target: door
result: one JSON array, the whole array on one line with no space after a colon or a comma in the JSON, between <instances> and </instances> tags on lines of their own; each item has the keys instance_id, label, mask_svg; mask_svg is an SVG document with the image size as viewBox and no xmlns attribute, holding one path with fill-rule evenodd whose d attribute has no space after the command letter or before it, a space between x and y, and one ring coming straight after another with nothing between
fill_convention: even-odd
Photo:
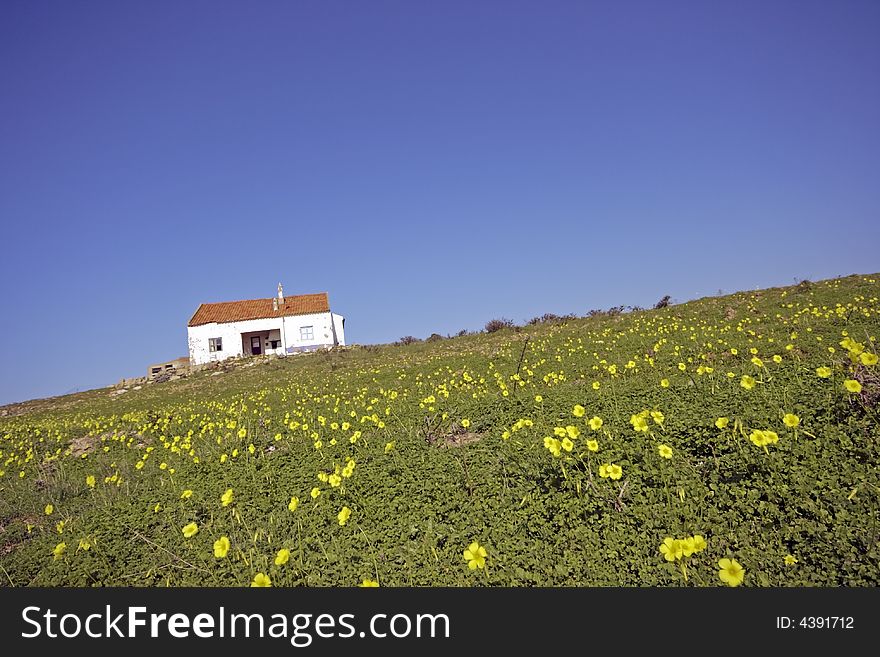
<instances>
[{"instance_id":1,"label":"door","mask_svg":"<svg viewBox=\"0 0 880 657\"><path fill-rule=\"evenodd\" d=\"M262 338L258 336L251 336L251 351L252 355L261 355L261 348Z\"/></svg>"}]
</instances>

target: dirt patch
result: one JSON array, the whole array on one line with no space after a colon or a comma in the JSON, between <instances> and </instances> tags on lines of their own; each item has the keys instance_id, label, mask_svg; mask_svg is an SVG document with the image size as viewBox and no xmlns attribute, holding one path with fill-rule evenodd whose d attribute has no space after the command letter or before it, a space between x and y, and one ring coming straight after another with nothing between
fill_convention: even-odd
<instances>
[{"instance_id":1,"label":"dirt patch","mask_svg":"<svg viewBox=\"0 0 880 657\"><path fill-rule=\"evenodd\" d=\"M92 451L100 440L100 436L95 436L85 435L70 441L69 445L73 456L77 457Z\"/></svg>"},{"instance_id":2,"label":"dirt patch","mask_svg":"<svg viewBox=\"0 0 880 657\"><path fill-rule=\"evenodd\" d=\"M14 524L20 523L23 527L30 525L37 526L38 518L27 516L17 516L0 520L0 556L5 556L11 553L31 539L31 534L25 534L24 537L18 537L6 536L8 530Z\"/></svg>"},{"instance_id":3,"label":"dirt patch","mask_svg":"<svg viewBox=\"0 0 880 657\"><path fill-rule=\"evenodd\" d=\"M442 448L459 447L479 441L484 435L465 431L463 432L455 433L437 436L429 436L427 440L429 444Z\"/></svg>"}]
</instances>

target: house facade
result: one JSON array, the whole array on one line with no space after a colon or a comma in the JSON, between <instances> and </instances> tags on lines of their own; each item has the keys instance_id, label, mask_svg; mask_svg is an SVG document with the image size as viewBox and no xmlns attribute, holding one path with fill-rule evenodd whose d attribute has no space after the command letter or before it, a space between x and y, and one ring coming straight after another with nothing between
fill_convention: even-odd
<instances>
[{"instance_id":1,"label":"house facade","mask_svg":"<svg viewBox=\"0 0 880 657\"><path fill-rule=\"evenodd\" d=\"M197 365L223 360L231 357L269 354L285 355L345 345L344 330L344 319L341 315L331 312L327 293L310 294L285 297L280 282L277 297L271 298L201 304L187 324L190 364Z\"/></svg>"}]
</instances>

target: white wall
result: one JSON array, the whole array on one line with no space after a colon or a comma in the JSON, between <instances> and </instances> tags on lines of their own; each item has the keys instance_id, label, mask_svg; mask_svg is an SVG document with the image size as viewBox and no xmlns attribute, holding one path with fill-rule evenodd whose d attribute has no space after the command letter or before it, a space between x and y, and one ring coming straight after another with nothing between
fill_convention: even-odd
<instances>
[{"instance_id":1,"label":"white wall","mask_svg":"<svg viewBox=\"0 0 880 657\"><path fill-rule=\"evenodd\" d=\"M316 349L322 347L334 345L334 328L336 337L336 344L345 345L342 315L326 312L313 314L241 321L220 324L212 323L188 328L189 355L192 364L197 365L243 355L243 350L241 334L256 331L270 331L272 336L279 335L283 346L275 350L263 348L266 353L283 354ZM221 337L223 350L219 352L209 352L209 338ZM304 341L300 337L300 327L313 326L313 339Z\"/></svg>"},{"instance_id":2,"label":"white wall","mask_svg":"<svg viewBox=\"0 0 880 657\"><path fill-rule=\"evenodd\" d=\"M344 318L340 315L332 312L332 317L337 338L337 344L341 346L345 346L344 323Z\"/></svg>"},{"instance_id":3,"label":"white wall","mask_svg":"<svg viewBox=\"0 0 880 657\"><path fill-rule=\"evenodd\" d=\"M269 318L217 324L211 323L193 327L188 327L188 338L191 363L196 364L202 364L242 355L242 341L241 334L254 331L269 331L281 328L282 318ZM222 337L222 352L209 352L209 338Z\"/></svg>"},{"instance_id":4,"label":"white wall","mask_svg":"<svg viewBox=\"0 0 880 657\"><path fill-rule=\"evenodd\" d=\"M334 335L330 312L304 315L288 316L284 318L284 338L288 353L313 349L321 347L334 345ZM313 338L309 340L301 340L300 328L307 326L313 326Z\"/></svg>"}]
</instances>

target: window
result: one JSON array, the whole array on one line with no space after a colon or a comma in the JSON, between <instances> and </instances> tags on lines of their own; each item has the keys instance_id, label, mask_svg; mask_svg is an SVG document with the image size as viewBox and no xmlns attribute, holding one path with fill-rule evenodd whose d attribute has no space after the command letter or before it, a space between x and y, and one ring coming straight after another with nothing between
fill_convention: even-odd
<instances>
[{"instance_id":1,"label":"window","mask_svg":"<svg viewBox=\"0 0 880 657\"><path fill-rule=\"evenodd\" d=\"M222 351L222 338L209 338L209 352L217 352Z\"/></svg>"},{"instance_id":2,"label":"window","mask_svg":"<svg viewBox=\"0 0 880 657\"><path fill-rule=\"evenodd\" d=\"M314 339L313 330L313 326L304 326L300 328L300 337L301 341L310 341Z\"/></svg>"},{"instance_id":3,"label":"window","mask_svg":"<svg viewBox=\"0 0 880 657\"><path fill-rule=\"evenodd\" d=\"M279 348L282 341L278 340L272 340L270 341L269 342L270 348L275 349Z\"/></svg>"},{"instance_id":4,"label":"window","mask_svg":"<svg viewBox=\"0 0 880 657\"><path fill-rule=\"evenodd\" d=\"M174 365L172 364L166 364L165 367L166 370L174 369Z\"/></svg>"}]
</instances>

